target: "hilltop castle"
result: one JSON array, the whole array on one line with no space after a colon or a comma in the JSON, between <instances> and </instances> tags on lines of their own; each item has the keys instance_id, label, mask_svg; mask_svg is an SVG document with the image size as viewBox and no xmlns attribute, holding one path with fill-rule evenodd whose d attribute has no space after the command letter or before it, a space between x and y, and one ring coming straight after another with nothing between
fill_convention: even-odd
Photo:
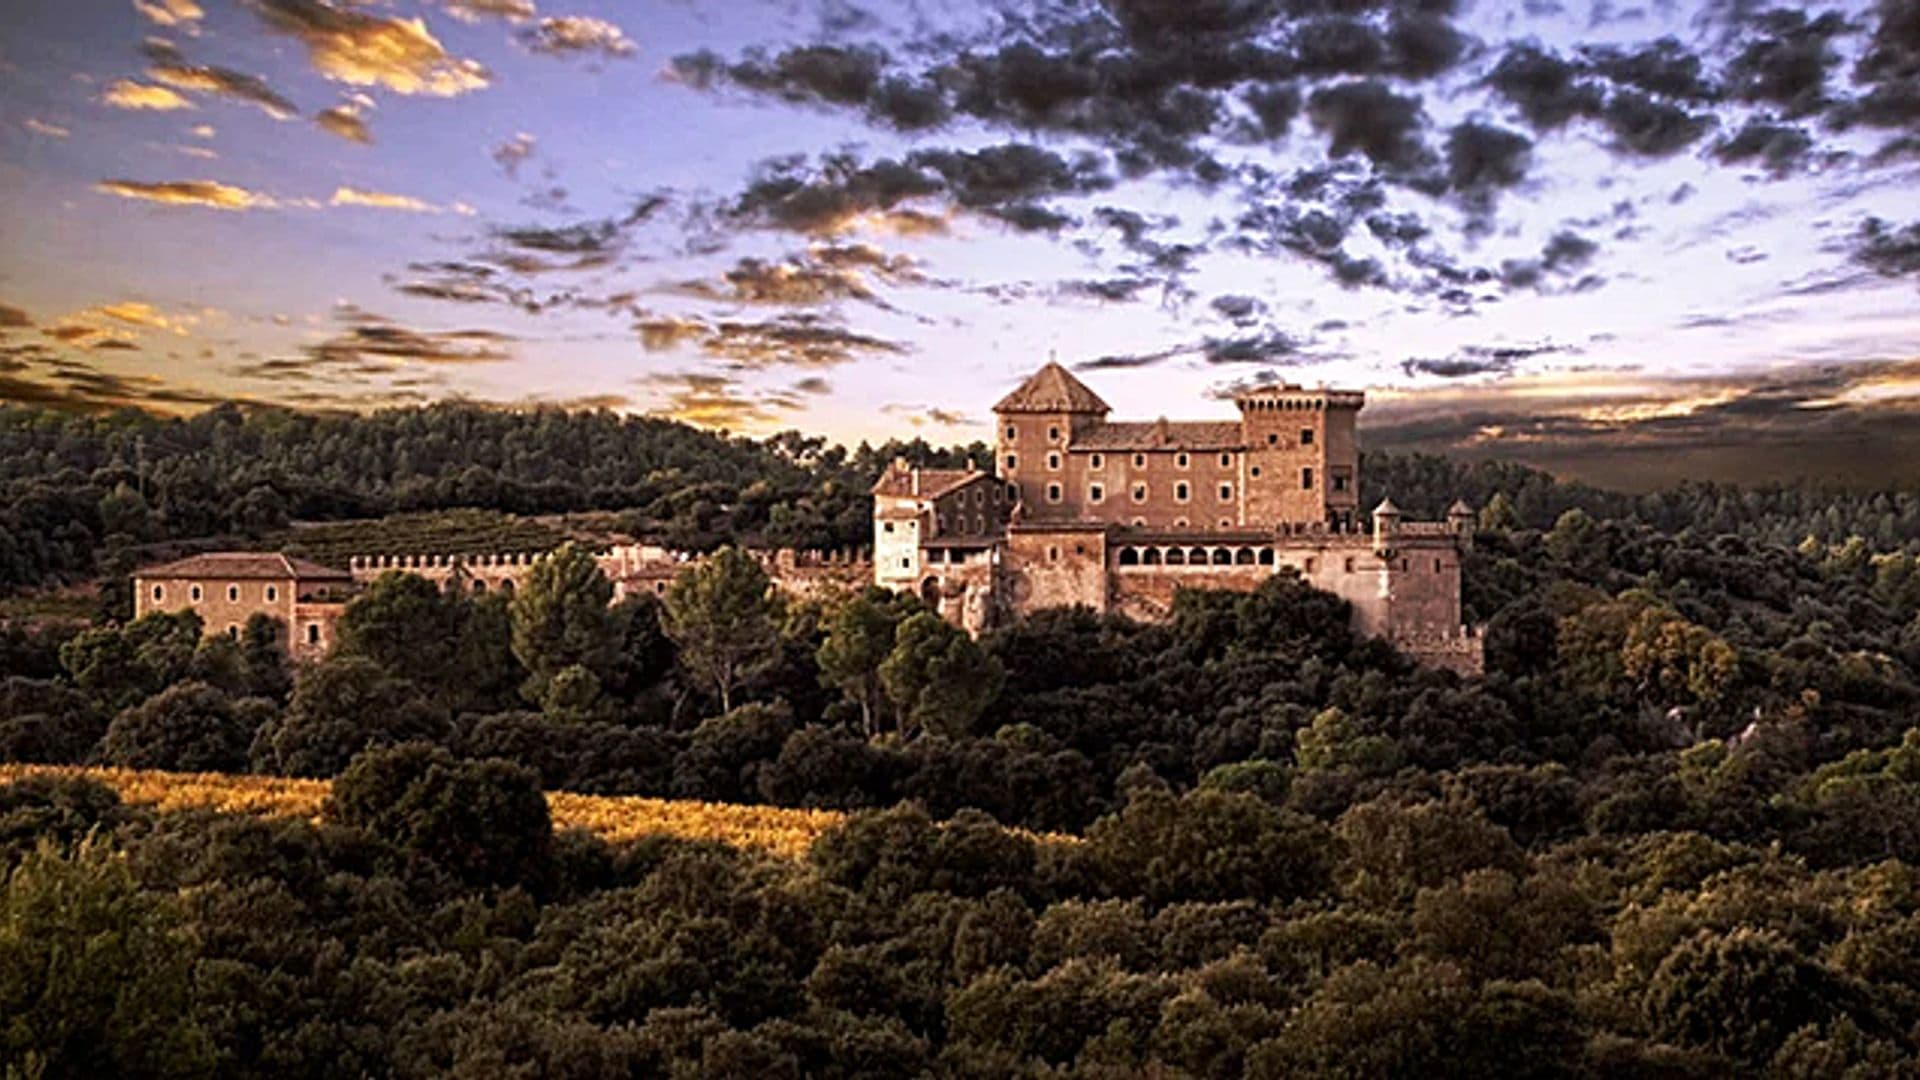
<instances>
[{"instance_id":1,"label":"hilltop castle","mask_svg":"<svg viewBox=\"0 0 1920 1080\"><path fill-rule=\"evenodd\" d=\"M1365 399L1361 392L1271 385L1235 395L1240 421L1109 421L1110 406L1062 366L1049 362L996 405L996 471L917 469L899 460L874 484L874 582L916 592L946 617L975 631L1041 608L1074 604L1148 620L1166 616L1179 587L1249 590L1283 568L1351 603L1357 631L1387 640L1425 663L1476 675L1483 665L1480 632L1461 623L1460 559L1472 542L1472 513L1457 502L1444 522L1413 523L1384 500L1363 523L1358 517L1358 451L1354 424Z\"/></svg>"}]
</instances>

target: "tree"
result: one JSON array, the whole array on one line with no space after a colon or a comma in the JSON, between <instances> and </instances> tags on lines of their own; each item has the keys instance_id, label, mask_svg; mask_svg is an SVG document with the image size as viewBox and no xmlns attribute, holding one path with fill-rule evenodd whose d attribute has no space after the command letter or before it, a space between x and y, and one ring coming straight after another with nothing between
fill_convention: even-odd
<instances>
[{"instance_id":1,"label":"tree","mask_svg":"<svg viewBox=\"0 0 1920 1080\"><path fill-rule=\"evenodd\" d=\"M1512 530L1521 527L1521 521L1512 501L1503 491L1496 491L1483 506L1478 516L1478 528L1483 531L1492 532Z\"/></svg>"},{"instance_id":2,"label":"tree","mask_svg":"<svg viewBox=\"0 0 1920 1080\"><path fill-rule=\"evenodd\" d=\"M877 716L885 702L880 670L894 648L897 629L903 616L886 596L877 596L870 590L843 603L830 620L827 638L815 653L822 681L842 692L860 706L863 728L869 736L877 734Z\"/></svg>"},{"instance_id":3,"label":"tree","mask_svg":"<svg viewBox=\"0 0 1920 1080\"><path fill-rule=\"evenodd\" d=\"M75 684L104 706L116 710L142 701L183 677L191 664L202 637L202 621L191 611L151 614L123 627L104 626L86 630L65 643L60 650L61 662Z\"/></svg>"},{"instance_id":4,"label":"tree","mask_svg":"<svg viewBox=\"0 0 1920 1080\"><path fill-rule=\"evenodd\" d=\"M10 872L0 893L0 1017L0 1067L9 1076L191 1077L213 1075L214 1046L193 1015L191 993L194 948L174 898L140 890L124 858L101 839L85 840L69 855L46 842Z\"/></svg>"},{"instance_id":5,"label":"tree","mask_svg":"<svg viewBox=\"0 0 1920 1080\"><path fill-rule=\"evenodd\" d=\"M368 659L350 656L330 658L302 673L283 716L261 728L250 751L254 769L280 775L325 777L340 773L361 750L419 740L441 740L448 733L445 712L427 701L414 685L392 676Z\"/></svg>"},{"instance_id":6,"label":"tree","mask_svg":"<svg viewBox=\"0 0 1920 1080\"><path fill-rule=\"evenodd\" d=\"M436 863L474 885L542 885L551 869L553 836L549 811L536 774L528 768L501 760L458 761L440 747L414 743L362 752L333 783L323 814L341 824L363 829L388 842L409 857Z\"/></svg>"},{"instance_id":7,"label":"tree","mask_svg":"<svg viewBox=\"0 0 1920 1080\"><path fill-rule=\"evenodd\" d=\"M769 662L779 639L776 599L771 595L771 583L757 561L736 547L724 547L700 564L682 573L667 590L665 630L680 649L680 663L715 690L723 711L731 711L733 693L754 672Z\"/></svg>"},{"instance_id":8,"label":"tree","mask_svg":"<svg viewBox=\"0 0 1920 1080\"><path fill-rule=\"evenodd\" d=\"M538 562L511 604L513 653L529 673L521 689L524 699L537 705L546 698L549 682L564 669L577 666L586 669L604 686L615 673L623 637L610 606L614 589L586 548L569 542Z\"/></svg>"},{"instance_id":9,"label":"tree","mask_svg":"<svg viewBox=\"0 0 1920 1080\"><path fill-rule=\"evenodd\" d=\"M426 683L450 675L461 634L461 601L424 576L388 570L345 606L338 624L334 654L367 658L395 675L417 678Z\"/></svg>"},{"instance_id":10,"label":"tree","mask_svg":"<svg viewBox=\"0 0 1920 1080\"><path fill-rule=\"evenodd\" d=\"M879 670L880 682L900 713L900 726L957 737L971 734L973 726L997 696L1005 676L999 662L979 647L966 633L930 612L919 612L898 625L894 646Z\"/></svg>"},{"instance_id":11,"label":"tree","mask_svg":"<svg viewBox=\"0 0 1920 1080\"><path fill-rule=\"evenodd\" d=\"M110 725L100 747L105 760L120 766L192 772L240 772L247 767L248 749L256 732L273 714L272 704L256 699L237 703L213 687L201 682L180 683L119 714Z\"/></svg>"}]
</instances>

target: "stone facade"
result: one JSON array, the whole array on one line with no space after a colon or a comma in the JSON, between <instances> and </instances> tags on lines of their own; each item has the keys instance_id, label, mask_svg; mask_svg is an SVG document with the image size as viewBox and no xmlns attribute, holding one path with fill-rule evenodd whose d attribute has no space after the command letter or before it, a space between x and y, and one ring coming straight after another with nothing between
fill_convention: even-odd
<instances>
[{"instance_id":1,"label":"stone facade","mask_svg":"<svg viewBox=\"0 0 1920 1080\"><path fill-rule=\"evenodd\" d=\"M144 569L134 575L134 617L160 612L193 611L202 619L205 634L238 636L252 615L263 614L278 620L288 633L285 643L289 655L299 660L321 656L332 646L335 626L354 581L348 573L282 554L225 552L200 555Z\"/></svg>"},{"instance_id":2,"label":"stone facade","mask_svg":"<svg viewBox=\"0 0 1920 1080\"><path fill-rule=\"evenodd\" d=\"M1482 671L1481 633L1461 621L1461 556L1471 546L1473 514L1457 503L1445 522L1407 522L1388 500L1365 519L1358 511L1358 448L1354 425L1365 396L1355 391L1270 386L1237 394L1240 421L1110 422L1106 403L1064 368L1050 363L995 406L997 473L917 470L897 461L875 486L875 583L917 593L953 622L975 630L1046 607L1078 605L1146 620L1165 617L1181 587L1249 591L1283 569L1350 602L1356 631L1387 640L1421 661L1469 675ZM984 526L955 536L943 501L958 491L992 492Z\"/></svg>"}]
</instances>

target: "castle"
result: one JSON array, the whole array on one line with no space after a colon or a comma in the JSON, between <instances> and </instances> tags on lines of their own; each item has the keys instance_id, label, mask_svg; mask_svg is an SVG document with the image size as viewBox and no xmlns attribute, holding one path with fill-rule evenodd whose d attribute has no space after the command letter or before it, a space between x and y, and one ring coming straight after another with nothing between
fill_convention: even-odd
<instances>
[{"instance_id":1,"label":"castle","mask_svg":"<svg viewBox=\"0 0 1920 1080\"><path fill-rule=\"evenodd\" d=\"M921 469L896 460L873 485L873 555L783 551L754 553L779 588L803 596L850 592L867 582L918 595L949 620L975 633L1043 608L1076 605L1144 620L1164 619L1181 587L1249 591L1283 569L1350 602L1356 631L1388 641L1423 663L1473 675L1482 671L1480 631L1461 622L1460 561L1472 542L1472 512L1456 502L1444 522L1408 522L1388 500L1359 517L1356 418L1365 401L1362 392L1273 385L1236 394L1240 421L1111 421L1107 403L1063 367L1049 362L996 405L995 471ZM199 613L209 634L238 635L251 614L269 614L286 626L289 654L304 661L326 654L349 596L384 572L405 571L467 593L514 593L544 555L538 553L369 555L352 557L345 572L284 555L230 552L194 556L135 574L135 615L186 609ZM647 545L617 545L595 556L619 598L642 592L657 594L700 556Z\"/></svg>"},{"instance_id":2,"label":"castle","mask_svg":"<svg viewBox=\"0 0 1920 1080\"><path fill-rule=\"evenodd\" d=\"M1149 620L1165 617L1179 588L1250 590L1284 568L1351 603L1356 631L1385 639L1424 663L1473 675L1482 671L1481 633L1461 621L1460 560L1472 542L1472 512L1457 501L1443 522L1408 522L1388 499L1363 522L1358 516L1357 414L1365 403L1362 392L1273 385L1238 393L1239 421L1109 421L1110 406L1065 368L1049 362L996 405L996 471L918 469L897 460L874 486L874 582L894 590L915 591L947 618L975 632L1041 608L1074 605Z\"/></svg>"}]
</instances>

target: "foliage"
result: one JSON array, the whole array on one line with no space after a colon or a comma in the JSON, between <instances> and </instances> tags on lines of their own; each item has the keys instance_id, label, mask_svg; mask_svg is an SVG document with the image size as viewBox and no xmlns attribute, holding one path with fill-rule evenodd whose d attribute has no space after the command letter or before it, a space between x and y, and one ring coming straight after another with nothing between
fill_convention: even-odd
<instances>
[{"instance_id":1,"label":"foliage","mask_svg":"<svg viewBox=\"0 0 1920 1080\"><path fill-rule=\"evenodd\" d=\"M732 693L756 671L770 665L779 634L776 599L764 570L747 552L729 545L676 579L666 592L664 629L679 648L682 664L713 689L723 711L731 709Z\"/></svg>"}]
</instances>

